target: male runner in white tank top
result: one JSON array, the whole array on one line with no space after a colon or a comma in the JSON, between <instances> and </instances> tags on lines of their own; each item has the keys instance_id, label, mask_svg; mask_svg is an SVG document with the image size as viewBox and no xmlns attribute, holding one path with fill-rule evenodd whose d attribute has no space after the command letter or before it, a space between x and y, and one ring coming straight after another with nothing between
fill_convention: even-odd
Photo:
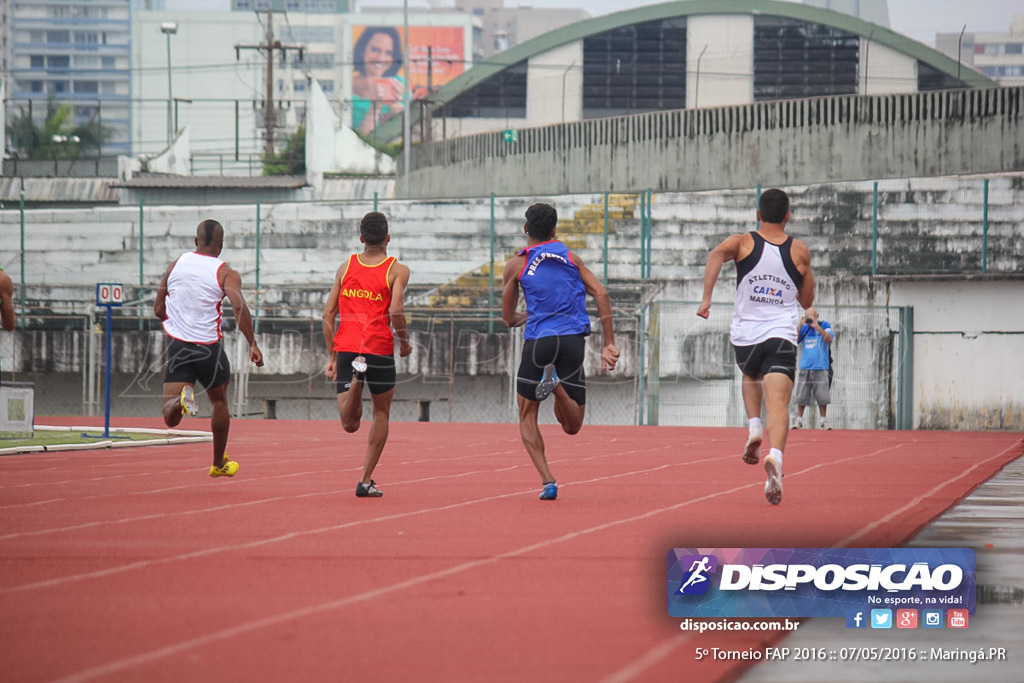
<instances>
[{"instance_id":1,"label":"male runner in white tank top","mask_svg":"<svg viewBox=\"0 0 1024 683\"><path fill-rule=\"evenodd\" d=\"M214 456L210 477L232 476L238 471L238 463L227 458L225 452L230 424L230 416L227 400L227 388L230 377L230 365L222 344L221 311L223 298L227 296L234 312L238 328L249 343L249 359L259 367L263 365L263 357L254 336L251 316L242 294L240 274L218 258L223 248L224 232L220 222L207 219L198 224L195 240L196 251L184 253L168 267L157 291L154 310L169 337L163 395L163 416L167 427L177 427L185 414L193 416L199 412L194 396L194 386L197 381L205 388L212 407L211 426Z\"/></svg>"},{"instance_id":2,"label":"male runner in white tank top","mask_svg":"<svg viewBox=\"0 0 1024 683\"><path fill-rule=\"evenodd\" d=\"M749 432L742 460L750 465L759 463L763 429L760 418L762 398L767 412L767 429L771 437L771 450L764 460L767 476L765 494L769 503L778 505L782 498L782 473L783 455L789 427L788 406L793 388L796 365L796 325L800 315L798 304L804 308L812 307L814 296L814 281L809 252L804 242L792 238L785 233L785 227L790 218L789 198L781 189L770 189L761 194L758 213L759 227L756 232L730 235L710 252L705 270L703 299L696 315L706 319L709 315L713 290L724 262L736 261L737 285L734 315L730 331L730 338L742 376L742 391Z\"/></svg>"}]
</instances>

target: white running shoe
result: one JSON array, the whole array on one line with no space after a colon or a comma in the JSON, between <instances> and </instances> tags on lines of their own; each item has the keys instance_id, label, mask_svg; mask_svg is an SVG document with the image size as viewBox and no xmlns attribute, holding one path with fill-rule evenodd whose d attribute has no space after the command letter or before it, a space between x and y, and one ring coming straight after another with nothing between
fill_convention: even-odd
<instances>
[{"instance_id":1,"label":"white running shoe","mask_svg":"<svg viewBox=\"0 0 1024 683\"><path fill-rule=\"evenodd\" d=\"M800 429L804 428L803 418L799 416L794 416L793 421L791 425L791 429Z\"/></svg>"},{"instance_id":2,"label":"white running shoe","mask_svg":"<svg viewBox=\"0 0 1024 683\"><path fill-rule=\"evenodd\" d=\"M832 428L831 426L825 418L820 419L819 428L821 430L831 430Z\"/></svg>"},{"instance_id":3,"label":"white running shoe","mask_svg":"<svg viewBox=\"0 0 1024 683\"><path fill-rule=\"evenodd\" d=\"M743 461L748 464L755 465L760 461L760 448L763 438L763 428L757 427L750 430L743 454Z\"/></svg>"},{"instance_id":4,"label":"white running shoe","mask_svg":"<svg viewBox=\"0 0 1024 683\"><path fill-rule=\"evenodd\" d=\"M767 477L765 488L765 495L768 502L773 505L781 504L783 487L782 486L782 474L781 467L770 454L764 460L764 466L768 476Z\"/></svg>"}]
</instances>

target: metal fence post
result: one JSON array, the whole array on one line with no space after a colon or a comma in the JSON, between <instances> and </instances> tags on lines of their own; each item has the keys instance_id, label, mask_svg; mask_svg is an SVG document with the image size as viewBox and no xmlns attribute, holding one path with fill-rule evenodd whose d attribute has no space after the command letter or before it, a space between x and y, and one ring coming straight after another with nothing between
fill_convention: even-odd
<instances>
[{"instance_id":1,"label":"metal fence post","mask_svg":"<svg viewBox=\"0 0 1024 683\"><path fill-rule=\"evenodd\" d=\"M488 334L494 334L494 299L495 275L495 195L491 192L490 201L490 255L489 278L488 301Z\"/></svg>"},{"instance_id":2,"label":"metal fence post","mask_svg":"<svg viewBox=\"0 0 1024 683\"><path fill-rule=\"evenodd\" d=\"M140 193L139 200L139 276L140 298L142 294L142 289L145 283L144 276L144 196Z\"/></svg>"},{"instance_id":3,"label":"metal fence post","mask_svg":"<svg viewBox=\"0 0 1024 683\"><path fill-rule=\"evenodd\" d=\"M605 191L603 194L604 215L603 236L603 283L606 287L608 283L608 248L609 226L609 192Z\"/></svg>"},{"instance_id":4,"label":"metal fence post","mask_svg":"<svg viewBox=\"0 0 1024 683\"><path fill-rule=\"evenodd\" d=\"M256 299L253 313L254 317L254 332L259 332L260 302L260 277L261 243L261 200L257 196L256 203L256 233L255 276Z\"/></svg>"},{"instance_id":5,"label":"metal fence post","mask_svg":"<svg viewBox=\"0 0 1024 683\"><path fill-rule=\"evenodd\" d=\"M652 212L653 190L649 189L646 192L646 220L647 228L646 232L645 251L646 275L648 279L652 277L652 241L653 225Z\"/></svg>"},{"instance_id":6,"label":"metal fence post","mask_svg":"<svg viewBox=\"0 0 1024 683\"><path fill-rule=\"evenodd\" d=\"M756 188L755 211L759 211L760 201L761 196L762 192L762 188L761 184L757 184ZM756 220L755 226L755 230L758 230L760 226L760 222Z\"/></svg>"},{"instance_id":7,"label":"metal fence post","mask_svg":"<svg viewBox=\"0 0 1024 683\"><path fill-rule=\"evenodd\" d=\"M26 280L25 273L25 210L24 191L21 191L19 202L20 228L20 292L19 296L21 312L23 314L26 300L25 295L25 284Z\"/></svg>"},{"instance_id":8,"label":"metal fence post","mask_svg":"<svg viewBox=\"0 0 1024 683\"><path fill-rule=\"evenodd\" d=\"M900 430L908 430L913 428L913 379L914 367L913 363L914 345L914 323L913 306L899 307L898 330L899 347L900 351L898 361L899 378L897 389L896 428Z\"/></svg>"},{"instance_id":9,"label":"metal fence post","mask_svg":"<svg viewBox=\"0 0 1024 683\"><path fill-rule=\"evenodd\" d=\"M647 425L659 425L660 372L660 305L653 302L650 306L650 316L648 322L647 338L651 340L651 349L645 370L649 375L646 385L646 394L644 398L647 404Z\"/></svg>"},{"instance_id":10,"label":"metal fence post","mask_svg":"<svg viewBox=\"0 0 1024 683\"><path fill-rule=\"evenodd\" d=\"M982 264L981 269L982 273L987 273L987 267L988 232L989 224L989 179L985 178L983 182L983 215L982 238Z\"/></svg>"},{"instance_id":11,"label":"metal fence post","mask_svg":"<svg viewBox=\"0 0 1024 683\"><path fill-rule=\"evenodd\" d=\"M646 202L647 198L645 190L640 196L641 200L640 247L640 278L645 279L647 275L646 262L646 252L645 248L647 224L646 223Z\"/></svg>"},{"instance_id":12,"label":"metal fence post","mask_svg":"<svg viewBox=\"0 0 1024 683\"><path fill-rule=\"evenodd\" d=\"M641 307L639 324L637 326L637 358L636 425L643 425L645 417L645 404L644 400L645 390L645 357L647 305Z\"/></svg>"},{"instance_id":13,"label":"metal fence post","mask_svg":"<svg viewBox=\"0 0 1024 683\"><path fill-rule=\"evenodd\" d=\"M878 181L873 182L872 215L872 242L871 265L871 276L877 275L877 254L878 232Z\"/></svg>"}]
</instances>

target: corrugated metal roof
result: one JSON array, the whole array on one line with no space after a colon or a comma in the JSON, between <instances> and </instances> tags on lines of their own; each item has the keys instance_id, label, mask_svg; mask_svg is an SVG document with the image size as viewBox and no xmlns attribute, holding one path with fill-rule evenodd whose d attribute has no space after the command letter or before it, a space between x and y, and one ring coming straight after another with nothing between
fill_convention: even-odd
<instances>
[{"instance_id":1,"label":"corrugated metal roof","mask_svg":"<svg viewBox=\"0 0 1024 683\"><path fill-rule=\"evenodd\" d=\"M113 184L115 179L101 178L83 178L67 177L55 178L33 177L2 177L0 181L0 201L9 202L18 202L23 195L27 202L95 203L117 203L120 193Z\"/></svg>"},{"instance_id":2,"label":"corrugated metal roof","mask_svg":"<svg viewBox=\"0 0 1024 683\"><path fill-rule=\"evenodd\" d=\"M209 190L228 189L297 189L307 186L306 178L302 176L263 176L245 177L199 176L144 175L134 177L127 181L111 183L111 187L134 189L193 189L200 188Z\"/></svg>"}]
</instances>

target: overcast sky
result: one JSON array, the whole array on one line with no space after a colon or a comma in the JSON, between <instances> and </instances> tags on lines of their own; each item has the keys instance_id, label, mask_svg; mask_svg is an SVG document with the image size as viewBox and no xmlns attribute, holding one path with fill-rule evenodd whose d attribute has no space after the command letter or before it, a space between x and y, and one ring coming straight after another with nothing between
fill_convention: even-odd
<instances>
[{"instance_id":1,"label":"overcast sky","mask_svg":"<svg viewBox=\"0 0 1024 683\"><path fill-rule=\"evenodd\" d=\"M935 33L957 33L966 26L968 32L1008 31L1014 13L1024 15L1024 3L1019 0L888 0L891 29L929 45L934 45ZM526 6L541 7L582 7L592 16L659 3L655 1L632 0L504 0L507 7ZM168 9L228 9L228 0L167 0ZM403 6L403 0L358 0L360 6ZM428 8L428 0L408 0L410 8Z\"/></svg>"}]
</instances>

